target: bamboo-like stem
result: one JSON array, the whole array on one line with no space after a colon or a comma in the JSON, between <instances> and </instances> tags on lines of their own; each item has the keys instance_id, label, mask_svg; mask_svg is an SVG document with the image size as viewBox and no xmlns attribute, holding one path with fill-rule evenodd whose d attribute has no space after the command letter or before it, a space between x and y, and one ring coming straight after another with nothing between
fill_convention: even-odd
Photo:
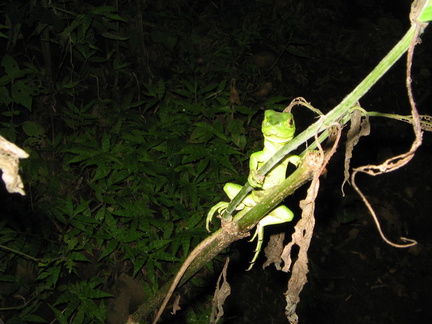
<instances>
[{"instance_id":1,"label":"bamboo-like stem","mask_svg":"<svg viewBox=\"0 0 432 324\"><path fill-rule=\"evenodd\" d=\"M288 195L292 194L295 190L310 179L317 165L315 152L311 152L306 155L301 164L287 179L272 190L256 205L252 208L240 219L234 218L232 222L228 222L217 231L200 243L191 253L192 256L197 250L199 252L196 257L191 263L180 281L180 285L188 280L207 263L232 243L246 236L249 230L255 226L260 219L279 203ZM173 280L170 280L153 296L134 313L129 318L127 323L137 323L144 318L160 304L170 288Z\"/></svg>"},{"instance_id":2,"label":"bamboo-like stem","mask_svg":"<svg viewBox=\"0 0 432 324\"><path fill-rule=\"evenodd\" d=\"M258 170L258 176L264 176L291 152L310 139L316 134L325 131L327 127L339 121L342 125L350 120L349 113L350 108L354 106L360 99L397 61L408 49L413 39L415 32L415 25L412 25L403 37L362 82L333 109L289 142L282 148ZM252 188L247 182L242 189L232 201L224 213L223 218L228 219L237 207L252 189ZM321 139L324 140L328 135L324 133Z\"/></svg>"}]
</instances>

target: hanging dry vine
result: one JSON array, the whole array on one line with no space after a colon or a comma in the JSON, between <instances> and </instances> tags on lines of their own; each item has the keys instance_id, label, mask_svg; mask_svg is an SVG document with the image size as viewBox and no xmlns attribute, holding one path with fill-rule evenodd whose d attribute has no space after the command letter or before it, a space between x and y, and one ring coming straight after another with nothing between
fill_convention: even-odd
<instances>
[{"instance_id":1,"label":"hanging dry vine","mask_svg":"<svg viewBox=\"0 0 432 324\"><path fill-rule=\"evenodd\" d=\"M403 237L399 238L404 242L409 242L404 244L398 244L390 241L384 234L382 230L377 216L373 208L365 196L356 184L355 179L356 173L361 172L373 176L394 171L406 165L413 158L416 151L420 146L422 142L422 129L421 122L412 93L411 78L411 73L412 61L415 45L421 42L419 36L425 27L425 24L417 21L418 12L414 6L410 15L412 24L416 24L416 31L407 53L406 84L411 110L411 121L415 137L410 149L408 152L390 158L378 165L366 165L354 169L351 178L352 185L364 202L372 216L374 220L380 235L385 242L393 247L404 248L412 246L418 243L414 240Z\"/></svg>"},{"instance_id":2,"label":"hanging dry vine","mask_svg":"<svg viewBox=\"0 0 432 324\"><path fill-rule=\"evenodd\" d=\"M315 206L315 200L317 196L319 188L319 178L326 166L329 160L336 150L341 134L341 129L340 125L332 125L332 127L336 127L338 131L336 138L331 149L325 154L318 140L317 134L315 137L319 151L319 167L317 168L307 193L307 197L299 203L302 210L302 214L301 218L295 227L291 242L288 243L283 250L281 258L284 262L284 266L281 271L289 272L292 263L291 254L292 247L296 245L300 248L295 262L292 269L292 274L288 284L288 289L286 293L285 292L287 305L284 313L291 324L298 323L298 316L296 313L296 307L300 300L299 296L303 288L307 281L308 265L308 258L307 254L313 234L315 222L314 214Z\"/></svg>"},{"instance_id":3,"label":"hanging dry vine","mask_svg":"<svg viewBox=\"0 0 432 324\"><path fill-rule=\"evenodd\" d=\"M230 260L228 256L225 262L223 269L217 281L215 292L213 297L212 306L212 310L210 318L210 324L215 324L221 319L224 314L223 306L227 297L231 294L231 287L227 280L227 273L228 265Z\"/></svg>"},{"instance_id":4,"label":"hanging dry vine","mask_svg":"<svg viewBox=\"0 0 432 324\"><path fill-rule=\"evenodd\" d=\"M355 107L351 114L350 124L351 124L349 131L348 130L345 146L344 174L344 179L341 186L341 190L344 197L345 195L343 188L345 183L349 181L350 174L349 173L350 161L352 157L352 152L355 146L359 141L361 136L366 136L370 134L370 126L369 119L367 113L364 114L364 119L362 122L362 113L365 110Z\"/></svg>"}]
</instances>

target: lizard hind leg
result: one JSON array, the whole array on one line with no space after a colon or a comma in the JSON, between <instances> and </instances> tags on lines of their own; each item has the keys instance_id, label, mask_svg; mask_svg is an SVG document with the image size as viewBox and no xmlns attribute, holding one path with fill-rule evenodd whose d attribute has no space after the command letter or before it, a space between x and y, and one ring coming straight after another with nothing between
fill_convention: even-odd
<instances>
[{"instance_id":1,"label":"lizard hind leg","mask_svg":"<svg viewBox=\"0 0 432 324\"><path fill-rule=\"evenodd\" d=\"M251 270L261 250L263 242L264 234L264 227L268 225L279 224L289 222L293 219L294 215L292 211L285 206L281 205L275 209L269 214L260 220L256 227L256 231L250 241L251 243L257 236L258 238L254 256L247 271Z\"/></svg>"},{"instance_id":2,"label":"lizard hind leg","mask_svg":"<svg viewBox=\"0 0 432 324\"><path fill-rule=\"evenodd\" d=\"M247 270L245 271L250 271L254 265L255 262L258 256L262 246L263 241L264 229L264 225L261 224L262 219L258 224L256 228L255 232L253 236L249 242L251 242L258 236L257 244L256 248L254 252L255 252L254 256Z\"/></svg>"}]
</instances>

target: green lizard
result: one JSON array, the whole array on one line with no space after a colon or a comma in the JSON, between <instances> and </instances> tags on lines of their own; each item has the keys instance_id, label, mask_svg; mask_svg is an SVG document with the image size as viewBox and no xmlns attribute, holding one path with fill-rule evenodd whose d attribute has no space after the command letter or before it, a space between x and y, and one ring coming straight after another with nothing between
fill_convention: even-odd
<instances>
[{"instance_id":1,"label":"green lizard","mask_svg":"<svg viewBox=\"0 0 432 324\"><path fill-rule=\"evenodd\" d=\"M273 110L266 110L261 130L264 136L264 146L263 150L252 154L249 162L250 171L248 181L255 190L245 198L237 208L240 212L238 213L244 214L260 201L263 196L267 193L269 189L281 183L286 177L286 170L289 162L297 166L300 160L299 156L293 155L289 156L276 166L266 175L264 179L259 179L257 175L257 170L288 142L294 137L295 127L293 116L290 112L276 112ZM258 237L256 250L250 266L248 270L252 268L258 256L262 246L264 227L268 225L285 223L291 221L294 215L290 209L283 205L277 207L264 217L258 224L251 241ZM209 225L215 213L222 214L229 204L228 202L220 202L210 209L206 221L206 227L209 232ZM242 186L232 183L226 183L223 189L229 198L233 199L237 194L241 190Z\"/></svg>"},{"instance_id":2,"label":"green lizard","mask_svg":"<svg viewBox=\"0 0 432 324\"><path fill-rule=\"evenodd\" d=\"M264 179L258 179L257 170L264 164L283 146L293 138L295 131L295 126L292 114L288 112L279 113L272 110L266 110L264 120L262 124L262 132L264 136L264 150L251 154L250 161L250 173L247 181L256 189L244 199L238 208L243 215L254 206L267 192L271 188L282 182L286 176L286 171L289 161L297 166L300 160L300 157L293 155L286 158L269 172ZM263 239L264 226L275 224L279 224L293 220L293 212L285 206L282 205L275 208L258 223L256 231L251 240L252 241L258 236L257 246L254 257L248 270L252 268L261 248ZM161 306L154 319L152 324L156 324L174 291L186 271L193 261L212 241L212 235L199 244L186 259L174 278ZM229 204L228 202L220 202L211 208L207 216L206 223L207 230L209 230L209 225L215 213L221 214ZM240 185L232 183L228 183L224 186L224 190L231 200L241 189Z\"/></svg>"}]
</instances>

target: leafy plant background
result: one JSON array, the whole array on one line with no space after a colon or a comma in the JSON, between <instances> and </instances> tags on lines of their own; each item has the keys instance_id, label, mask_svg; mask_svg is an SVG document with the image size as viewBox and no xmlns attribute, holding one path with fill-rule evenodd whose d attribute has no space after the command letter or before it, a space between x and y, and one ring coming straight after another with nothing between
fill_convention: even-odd
<instances>
[{"instance_id":1,"label":"leafy plant background","mask_svg":"<svg viewBox=\"0 0 432 324\"><path fill-rule=\"evenodd\" d=\"M202 223L209 208L224 197L221 188L227 182L246 183L248 155L260 148L261 111L266 108L282 108L300 94L325 112L339 102L397 41L408 26L409 1L268 1L144 1L7 1L0 5L0 45L1 51L0 96L0 134L31 153L22 168L27 197L3 194L0 222L0 317L4 322L119 323L175 273L176 266L207 234ZM404 304L410 317L432 318L425 303L431 299L416 284L425 269L431 269L426 258L432 247L422 224L430 224L430 186L417 179L430 179L429 152L421 149L423 160L415 160L402 177L390 175L373 183L372 188L383 188L375 200L395 236L408 231L429 243L408 252L391 249L380 242L367 215L353 195L342 200L339 187L342 177L340 160L330 166L319 211L315 250L311 250L311 278L304 297L304 321L314 323L317 311L330 323L345 323L350 314L360 314L355 321L405 323L398 305ZM286 275L255 270L248 276L243 272L254 248L241 242L233 249L239 271L233 270L233 297L238 306L226 306L235 323L248 323L262 314L284 323L282 294ZM356 162L370 162L393 152L403 151L411 136L409 126L374 120L374 138L365 141ZM408 114L402 63L361 101L364 108L402 114ZM417 53L414 79L421 113L431 113L431 84L430 33L426 32ZM195 310L186 309L179 321L203 323L209 314L208 304L189 299ZM221 267L217 261L192 282L203 293L214 266ZM313 120L309 113L295 109L298 128L303 129ZM388 304L380 302L387 291L391 293ZM261 293L261 301L244 298ZM430 285L432 278L428 274L423 279ZM268 288L275 279L277 288ZM366 276L363 268L373 269Z\"/></svg>"}]
</instances>

